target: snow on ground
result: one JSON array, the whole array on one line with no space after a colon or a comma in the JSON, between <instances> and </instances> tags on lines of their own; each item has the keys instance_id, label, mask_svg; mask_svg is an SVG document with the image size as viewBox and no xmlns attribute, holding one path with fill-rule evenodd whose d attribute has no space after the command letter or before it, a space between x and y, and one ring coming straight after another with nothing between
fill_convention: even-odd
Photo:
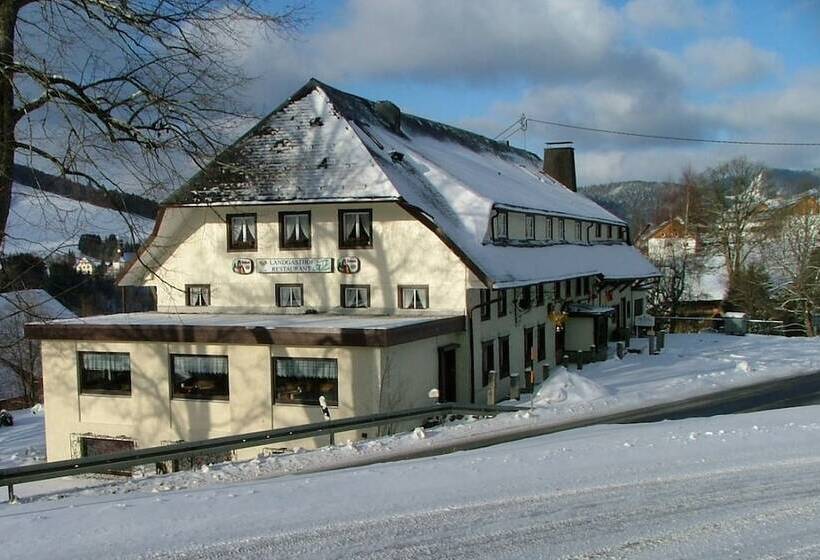
<instances>
[{"instance_id":1,"label":"snow on ground","mask_svg":"<svg viewBox=\"0 0 820 560\"><path fill-rule=\"evenodd\" d=\"M597 426L442 456L313 474L177 491L111 496L90 495L15 505L0 504L0 529L5 557L30 559L62 557L129 558L546 558L816 558L820 552L820 494L816 482L820 474L820 406L812 406L747 414L637 425Z\"/></svg>"},{"instance_id":2,"label":"snow on ground","mask_svg":"<svg viewBox=\"0 0 820 560\"><path fill-rule=\"evenodd\" d=\"M70 249L76 252L80 236L84 233L97 234L104 238L111 234L127 240L131 240L131 231L139 239L144 239L152 231L154 220L133 214L124 214L112 209L104 208L15 183L13 187L10 213L4 250L6 254L28 252L45 256L53 253L67 253Z\"/></svg>"},{"instance_id":3,"label":"snow on ground","mask_svg":"<svg viewBox=\"0 0 820 560\"><path fill-rule=\"evenodd\" d=\"M0 468L6 468L37 463L45 461L44 420L41 406L36 406L32 409L10 411L14 419L14 427L0 427Z\"/></svg>"}]
</instances>

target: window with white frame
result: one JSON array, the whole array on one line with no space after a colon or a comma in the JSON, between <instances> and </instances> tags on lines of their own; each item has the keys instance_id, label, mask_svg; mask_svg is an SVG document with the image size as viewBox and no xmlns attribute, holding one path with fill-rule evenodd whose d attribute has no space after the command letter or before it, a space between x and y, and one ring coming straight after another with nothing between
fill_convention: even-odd
<instances>
[{"instance_id":1,"label":"window with white frame","mask_svg":"<svg viewBox=\"0 0 820 560\"><path fill-rule=\"evenodd\" d=\"M535 216L530 214L525 214L525 238L528 240L535 240Z\"/></svg>"},{"instance_id":2,"label":"window with white frame","mask_svg":"<svg viewBox=\"0 0 820 560\"><path fill-rule=\"evenodd\" d=\"M280 307L301 307L304 305L303 294L303 284L276 284L276 304Z\"/></svg>"},{"instance_id":3,"label":"window with white frame","mask_svg":"<svg viewBox=\"0 0 820 560\"><path fill-rule=\"evenodd\" d=\"M428 286L399 286L399 307L403 309L425 309L429 308L429 290Z\"/></svg>"},{"instance_id":4,"label":"window with white frame","mask_svg":"<svg viewBox=\"0 0 820 560\"><path fill-rule=\"evenodd\" d=\"M506 211L498 211L492 219L492 229L493 239L500 240L506 240L508 237L508 216Z\"/></svg>"},{"instance_id":5,"label":"window with white frame","mask_svg":"<svg viewBox=\"0 0 820 560\"><path fill-rule=\"evenodd\" d=\"M338 367L336 359L316 358L284 358L274 357L273 361L274 377L274 403L279 404L304 404L314 406L318 404L320 396L324 396L328 405L338 405Z\"/></svg>"},{"instance_id":6,"label":"window with white frame","mask_svg":"<svg viewBox=\"0 0 820 560\"><path fill-rule=\"evenodd\" d=\"M366 308L370 307L370 286L366 285L341 285L341 291L342 307L347 308Z\"/></svg>"},{"instance_id":7,"label":"window with white frame","mask_svg":"<svg viewBox=\"0 0 820 560\"><path fill-rule=\"evenodd\" d=\"M372 215L372 210L339 210L339 222L340 232L339 245L343 248L369 248L373 246Z\"/></svg>"},{"instance_id":8,"label":"window with white frame","mask_svg":"<svg viewBox=\"0 0 820 560\"><path fill-rule=\"evenodd\" d=\"M280 226L280 247L285 249L304 248L310 248L311 244L311 217L310 212L279 212Z\"/></svg>"},{"instance_id":9,"label":"window with white frame","mask_svg":"<svg viewBox=\"0 0 820 560\"><path fill-rule=\"evenodd\" d=\"M198 307L206 306L210 306L211 300L210 285L200 284L194 285L186 285L186 305Z\"/></svg>"},{"instance_id":10,"label":"window with white frame","mask_svg":"<svg viewBox=\"0 0 820 560\"><path fill-rule=\"evenodd\" d=\"M255 251L257 248L257 218L256 214L230 214L225 217L228 225L228 249L232 251Z\"/></svg>"}]
</instances>

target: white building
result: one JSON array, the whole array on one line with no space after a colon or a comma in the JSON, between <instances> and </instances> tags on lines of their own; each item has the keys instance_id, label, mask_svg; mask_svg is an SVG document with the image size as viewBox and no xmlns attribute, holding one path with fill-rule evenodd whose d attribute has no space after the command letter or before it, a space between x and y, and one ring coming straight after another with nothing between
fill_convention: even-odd
<instances>
[{"instance_id":1,"label":"white building","mask_svg":"<svg viewBox=\"0 0 820 560\"><path fill-rule=\"evenodd\" d=\"M311 80L166 201L145 251L125 270L119 284L155 287L158 312L87 318L29 329L29 336L43 340L49 459L93 453L114 443L143 446L307 423L323 418L315 401L324 394L335 418L428 404L428 389L438 386L443 400L482 401L491 370L500 374L500 398L507 392L510 373L534 367L540 380L544 367L578 351L601 357L610 333L629 327L633 316L643 311L643 285L658 272L630 243L626 223L575 191L571 148L548 152L547 168L564 176L567 186L543 172L544 163L534 154L444 124L405 114L390 102L372 102ZM368 437L358 432L343 437Z\"/></svg>"}]
</instances>

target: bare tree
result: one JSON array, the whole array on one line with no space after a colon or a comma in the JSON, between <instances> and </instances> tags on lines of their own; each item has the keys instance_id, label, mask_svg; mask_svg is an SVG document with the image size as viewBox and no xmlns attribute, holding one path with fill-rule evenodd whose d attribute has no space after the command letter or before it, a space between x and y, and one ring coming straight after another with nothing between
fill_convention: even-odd
<instances>
[{"instance_id":1,"label":"bare tree","mask_svg":"<svg viewBox=\"0 0 820 560\"><path fill-rule=\"evenodd\" d=\"M758 242L764 235L764 225L768 215L767 204L771 198L773 189L762 165L743 158L737 158L705 172L701 177L701 188L704 199L702 214L706 226L704 240L708 249L723 255L730 285L737 275L748 263Z\"/></svg>"},{"instance_id":2,"label":"bare tree","mask_svg":"<svg viewBox=\"0 0 820 560\"><path fill-rule=\"evenodd\" d=\"M23 330L24 324L33 318L26 313L19 313L0 322L0 369L5 370L0 373L0 378L5 378L5 383L15 383L26 406L34 404L38 396L37 385L37 380L41 378L41 372L40 347L38 342L24 337Z\"/></svg>"},{"instance_id":3,"label":"bare tree","mask_svg":"<svg viewBox=\"0 0 820 560\"><path fill-rule=\"evenodd\" d=\"M774 285L774 292L780 309L801 318L809 336L815 336L812 316L816 309L820 308L820 214L814 206L813 211L796 213L785 209L779 212L772 221L764 247L766 260Z\"/></svg>"},{"instance_id":4,"label":"bare tree","mask_svg":"<svg viewBox=\"0 0 820 560\"><path fill-rule=\"evenodd\" d=\"M260 10L254 0L1 0L0 5L0 233L4 240L11 199L12 173L16 154L25 155L31 163L50 167L61 174L81 178L115 195L118 189L138 185L145 193L175 183L211 158L222 147L226 129L238 125L247 114L236 100L247 77L241 72L235 50L242 45L243 30L285 32L298 24L297 10L287 10L273 14Z\"/></svg>"}]
</instances>

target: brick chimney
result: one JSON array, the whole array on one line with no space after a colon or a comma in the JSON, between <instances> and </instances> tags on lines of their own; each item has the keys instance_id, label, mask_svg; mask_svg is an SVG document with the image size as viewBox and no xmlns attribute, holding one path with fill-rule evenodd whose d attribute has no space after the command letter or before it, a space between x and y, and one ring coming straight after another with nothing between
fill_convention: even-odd
<instances>
[{"instance_id":1,"label":"brick chimney","mask_svg":"<svg viewBox=\"0 0 820 560\"><path fill-rule=\"evenodd\" d=\"M557 142L553 143L547 143L548 147L544 151L544 165L543 169L544 173L550 176L558 181L574 192L577 192L575 164L574 157L574 148L570 144L572 142Z\"/></svg>"}]
</instances>

